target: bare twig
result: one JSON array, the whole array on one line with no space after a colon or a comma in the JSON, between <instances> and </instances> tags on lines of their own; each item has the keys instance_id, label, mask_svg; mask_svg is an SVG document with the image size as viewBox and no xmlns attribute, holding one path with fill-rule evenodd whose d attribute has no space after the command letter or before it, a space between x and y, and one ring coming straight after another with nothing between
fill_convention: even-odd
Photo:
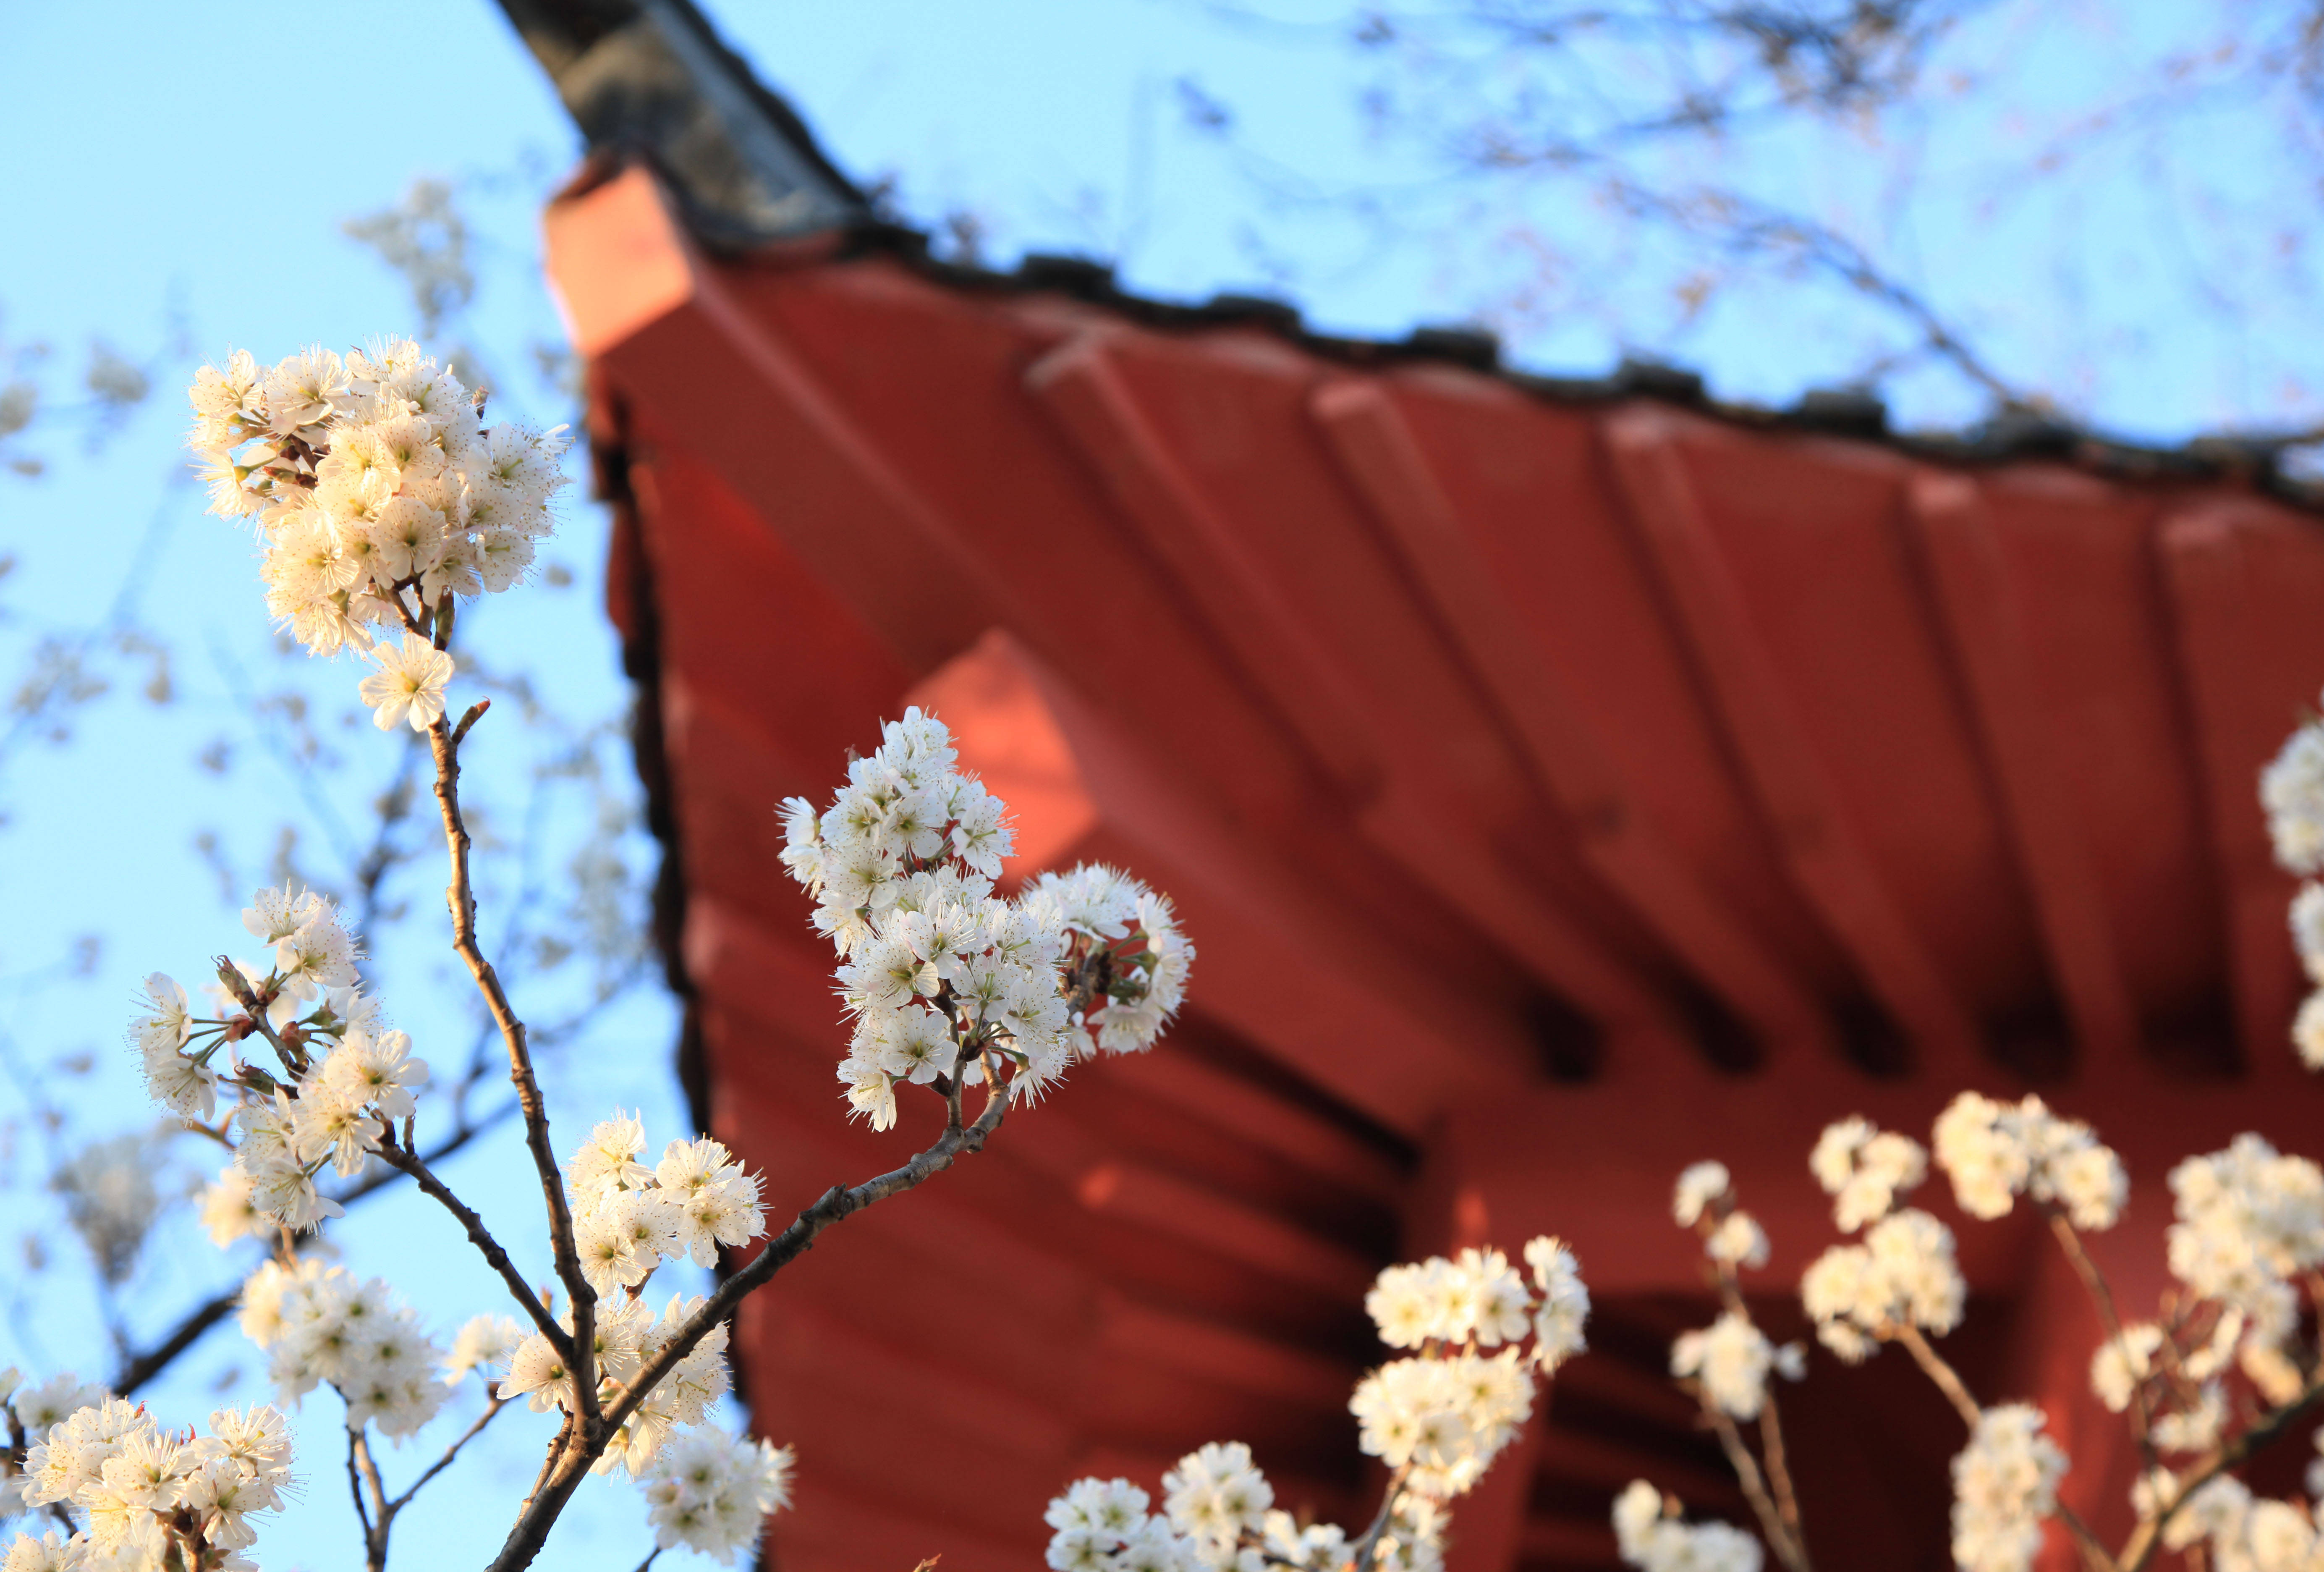
<instances>
[{"instance_id":1,"label":"bare twig","mask_svg":"<svg viewBox=\"0 0 2324 1572\"><path fill-rule=\"evenodd\" d=\"M2053 1201L2040 1204L2052 1233L2094 1303L2108 1340L2128 1355L2128 1347L2112 1290L2090 1256L2072 1223ZM2144 1379L2134 1373L2130 1410L2134 1439L2140 1450L2144 1468L2150 1474L2161 1466L2152 1438L2150 1400Z\"/></svg>"},{"instance_id":2,"label":"bare twig","mask_svg":"<svg viewBox=\"0 0 2324 1572\"><path fill-rule=\"evenodd\" d=\"M573 1339L559 1327L479 1216L458 1198L419 1156L396 1144L392 1131L384 1132L375 1149L384 1162L411 1177L420 1188L461 1222L470 1241L501 1277L512 1295L569 1367L577 1363L573 1351Z\"/></svg>"},{"instance_id":3,"label":"bare twig","mask_svg":"<svg viewBox=\"0 0 2324 1572\"><path fill-rule=\"evenodd\" d=\"M1760 1435L1769 1483L1778 1514L1790 1540L1798 1572L1809 1572L1810 1563L1803 1533L1802 1514L1788 1466L1788 1457L1771 1379L1759 1418Z\"/></svg>"},{"instance_id":4,"label":"bare twig","mask_svg":"<svg viewBox=\"0 0 2324 1572\"><path fill-rule=\"evenodd\" d=\"M387 1503L384 1521L392 1522L393 1516L403 1509L420 1491L451 1464L462 1449L480 1434L508 1403L495 1390L482 1415L447 1447L444 1454L400 1494Z\"/></svg>"},{"instance_id":5,"label":"bare twig","mask_svg":"<svg viewBox=\"0 0 2324 1572\"><path fill-rule=\"evenodd\" d=\"M1711 1426L1760 1524L1761 1530L1778 1557L1792 1572L1806 1572L1803 1558L1755 1459L1731 1418L1717 1408L1699 1388L1697 1393L1704 1420Z\"/></svg>"},{"instance_id":6,"label":"bare twig","mask_svg":"<svg viewBox=\"0 0 2324 1572\"><path fill-rule=\"evenodd\" d=\"M570 1359L583 1446L602 1445L604 1422L598 1407L595 1355L595 1291L582 1272L562 1177L550 1145L548 1116L531 1062L525 1026L511 1006L495 971L476 940L475 897L469 873L470 840L458 800L459 763L453 732L440 714L428 730L438 774L434 789L443 822L450 866L447 900L454 928L453 947L468 968L501 1033L548 1216L557 1272L571 1303Z\"/></svg>"},{"instance_id":7,"label":"bare twig","mask_svg":"<svg viewBox=\"0 0 2324 1572\"><path fill-rule=\"evenodd\" d=\"M1383 1493L1382 1500L1374 1518L1351 1550L1351 1564L1354 1572L1370 1572L1377 1554L1379 1543L1393 1517L1394 1511L1411 1471L1412 1465L1408 1461L1393 1471Z\"/></svg>"},{"instance_id":8,"label":"bare twig","mask_svg":"<svg viewBox=\"0 0 2324 1572\"><path fill-rule=\"evenodd\" d=\"M1760 1520L1767 1539L1791 1572L1812 1572L1803 1532L1803 1520L1790 1474L1771 1371L1758 1419L1768 1487L1764 1500L1757 1486L1757 1466L1729 1417L1719 1411L1698 1386L1697 1396ZM1750 1323L1752 1318L1741 1290L1738 1263L1720 1255L1710 1256L1721 1304L1727 1311ZM1707 1244L1735 1207L1731 1189L1715 1199L1696 1220L1696 1231Z\"/></svg>"},{"instance_id":9,"label":"bare twig","mask_svg":"<svg viewBox=\"0 0 2324 1572\"><path fill-rule=\"evenodd\" d=\"M1888 1335L1903 1345L1952 1406L1966 1426L1973 1432L1981 1419L1982 1410L1955 1371L1935 1352L1917 1327L1909 1322L1892 1323Z\"/></svg>"},{"instance_id":10,"label":"bare twig","mask_svg":"<svg viewBox=\"0 0 2324 1572\"><path fill-rule=\"evenodd\" d=\"M352 1498L364 1541L367 1567L376 1567L377 1562L373 1553L374 1537L374 1521L365 1496L358 1458L362 1445L362 1431L350 1426L347 1432L346 1472Z\"/></svg>"}]
</instances>

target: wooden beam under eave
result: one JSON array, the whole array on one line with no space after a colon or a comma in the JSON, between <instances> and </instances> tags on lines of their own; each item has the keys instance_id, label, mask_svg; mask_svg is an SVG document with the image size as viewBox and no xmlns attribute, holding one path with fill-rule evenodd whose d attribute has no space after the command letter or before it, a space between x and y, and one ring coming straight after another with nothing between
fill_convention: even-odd
<instances>
[{"instance_id":1,"label":"wooden beam under eave","mask_svg":"<svg viewBox=\"0 0 2324 1572\"><path fill-rule=\"evenodd\" d=\"M1753 1031L1771 1058L1797 1044L1834 1047L1829 1024L1814 996L1705 887L1663 836L1499 592L1392 396L1376 381L1348 378L1321 384L1309 405L1342 473L1379 518L1477 686L1505 717L1538 786L1562 809L1583 859Z\"/></svg>"},{"instance_id":2,"label":"wooden beam under eave","mask_svg":"<svg viewBox=\"0 0 2324 1572\"><path fill-rule=\"evenodd\" d=\"M1968 1081L1983 1068L1978 1036L1970 1017L1866 854L1784 685L1774 654L1758 631L1693 490L1672 418L1657 410L1634 407L1609 417L1603 426L1617 489L1665 590L1669 606L1722 726L1746 768L1765 818L1800 889L1857 968L1880 1005L1914 1040L1919 1072L1949 1081Z\"/></svg>"},{"instance_id":3,"label":"wooden beam under eave","mask_svg":"<svg viewBox=\"0 0 2324 1572\"><path fill-rule=\"evenodd\" d=\"M1231 652L1252 684L1350 801L1361 801L1375 791L1381 772L1358 698L1338 669L1240 544L1135 397L1112 357L1117 329L1084 331L1036 363L1025 375L1025 385L1156 558L1163 564L1222 647Z\"/></svg>"},{"instance_id":4,"label":"wooden beam under eave","mask_svg":"<svg viewBox=\"0 0 2324 1572\"><path fill-rule=\"evenodd\" d=\"M664 428L685 432L688 446L768 522L821 579L840 588L908 668L931 670L996 622L1024 623L1016 594L966 542L957 524L892 464L860 422L830 396L811 367L743 307L685 235L650 173L635 168L588 192L551 205L544 219L549 271L575 344L617 392L643 404ZM820 528L818 510L844 512L855 528Z\"/></svg>"},{"instance_id":5,"label":"wooden beam under eave","mask_svg":"<svg viewBox=\"0 0 2324 1572\"><path fill-rule=\"evenodd\" d=\"M1429 771L1425 760L1407 760L1397 772L1383 772L1361 704L1334 661L1249 555L1147 414L1114 361L1116 330L1097 329L1071 339L1026 373L1026 384L1222 648L1229 652L1248 681L1352 803L1371 843L1502 943L1536 977L1660 1068L1687 1074L1683 1034L1674 1018L1633 966L1521 879L1496 865L1490 848L1468 845L1443 828L1441 800L1416 803L1409 787Z\"/></svg>"},{"instance_id":6,"label":"wooden beam under eave","mask_svg":"<svg viewBox=\"0 0 2324 1572\"><path fill-rule=\"evenodd\" d=\"M2286 726L2255 701L2260 664L2246 561L2236 537L2239 505L2230 502L2195 509L2164 520L2156 537L2177 633L2181 677L2196 734L2197 754L2226 927L2229 976L2245 1070L2260 1083L2283 1085L2301 1078L2287 1032L2300 994L2287 921L2290 881L2275 865L2258 794L2258 772L2280 747Z\"/></svg>"},{"instance_id":7,"label":"wooden beam under eave","mask_svg":"<svg viewBox=\"0 0 2324 1572\"><path fill-rule=\"evenodd\" d=\"M2093 1059L2131 1054L2139 1045L2140 1024L2106 911L2105 901L2028 643L2024 607L1978 483L1964 476L1922 470L1908 484L1906 513L1928 569L1941 625L1969 698L1971 717L2000 792L2006 825L2028 883L2054 976L2082 1047Z\"/></svg>"}]
</instances>

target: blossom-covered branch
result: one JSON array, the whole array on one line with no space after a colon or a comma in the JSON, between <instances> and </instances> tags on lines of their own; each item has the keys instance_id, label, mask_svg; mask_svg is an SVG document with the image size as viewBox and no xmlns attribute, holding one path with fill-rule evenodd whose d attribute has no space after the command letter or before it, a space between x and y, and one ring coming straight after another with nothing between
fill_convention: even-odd
<instances>
[{"instance_id":1,"label":"blossom-covered branch","mask_svg":"<svg viewBox=\"0 0 2324 1572\"><path fill-rule=\"evenodd\" d=\"M618 1112L559 1166L524 1025L480 944L458 752L486 703L449 722L445 688L458 670L447 652L459 599L513 585L548 527L558 439L481 424L482 402L409 343L345 357L313 349L261 375L247 356L204 373L193 392L217 512L258 517L271 608L312 652L368 651L374 668L360 689L383 729L401 719L428 739L447 855L450 935L503 1046L547 1214L547 1244L565 1290L562 1313L429 1161L475 1133L468 1123L424 1157L417 1132L429 1073L361 983L361 946L331 900L293 883L260 892L244 920L272 954L254 966L218 957L214 1013L157 972L130 1032L154 1097L235 1154L204 1208L216 1242L269 1237L278 1249L240 1292L240 1318L286 1403L328 1386L347 1411L346 1472L369 1568L383 1568L395 1518L513 1400L563 1417L495 1567L527 1565L586 1474L624 1468L643 1488L657 1540L730 1558L788 1497L789 1451L724 1435L707 1419L732 1382L724 1355L733 1309L837 1221L928 1179L989 1141L1010 1107L1054 1087L1074 1059L1149 1047L1179 1004L1193 954L1165 899L1111 868L1040 874L1012 900L993 892L1012 837L1002 802L957 770L949 734L936 717L908 709L827 809L787 804L789 868L814 896L855 1030L840 1068L844 1105L881 1130L896 1123L899 1087L923 1084L943 1103L943 1132L900 1169L823 1196L708 1297L671 1296L657 1317L642 1292L665 1262L712 1266L765 1235L761 1183L716 1140L671 1141L650 1167L641 1122ZM318 1181L327 1165L364 1190L375 1161L451 1212L532 1327L487 1313L470 1319L447 1350L392 1289L300 1250L342 1206ZM17 1541L7 1572L115 1554L122 1567L224 1568L247 1524L208 1525L192 1485L148 1479L134 1545L115 1532L106 1501L41 1488L67 1539ZM9 1409L12 1443L0 1452L0 1513L33 1498L21 1483L54 1438L97 1424L78 1466L105 1486L146 1466L104 1392L64 1381ZM371 1437L409 1438L431 1423L469 1373L504 1371L467 1429L400 1493L391 1492ZM171 1343L189 1342L222 1310L192 1318ZM963 1094L978 1085L984 1102L972 1121ZM171 1443L190 1459L209 1452L189 1438ZM240 1512L271 1510L254 1485Z\"/></svg>"}]
</instances>

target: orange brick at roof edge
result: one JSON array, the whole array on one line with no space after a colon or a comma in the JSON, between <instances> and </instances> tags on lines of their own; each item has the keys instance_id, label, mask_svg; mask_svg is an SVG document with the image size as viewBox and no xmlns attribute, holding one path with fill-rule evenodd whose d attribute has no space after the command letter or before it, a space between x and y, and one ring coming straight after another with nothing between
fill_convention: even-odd
<instances>
[{"instance_id":1,"label":"orange brick at roof edge","mask_svg":"<svg viewBox=\"0 0 2324 1572\"><path fill-rule=\"evenodd\" d=\"M1204 1439L1250 1440L1287 1505L1345 1518L1365 1508L1345 1391L1377 1355L1356 1295L1389 1260L1547 1229L1572 1241L1600 1298L1592 1353L1554 1392L1508 1470L1456 1515L1455 1572L1612 1566L1606 1500L1633 1471L1658 1469L1721 1510L1720 1458L1658 1384L1669 1336L1706 1318L1692 1251L1665 1218L1677 1168L1720 1157L1776 1238L1768 1318L1796 1325L1784 1286L1831 1236L1803 1154L1822 1122L1855 1111L1918 1131L1958 1088L2043 1094L2096 1124L2135 1170L2130 1221L2098 1246L2133 1304L2157 1290L2169 1161L2247 1127L2313 1151L2324 1102L2283 1041L2299 985L2252 784L2324 679L2324 545L2315 520L2215 481L2126 484L2041 463L1950 470L1879 443L1742 427L1643 400L1559 402L1444 364L1352 367L1250 326L1166 330L1056 293L949 285L892 256L823 244L710 261L636 169L564 197L548 214L551 278L592 375L594 435L622 512L615 595L650 714L647 767L674 865L665 886L713 1129L767 1174L779 1207L890 1161L929 1125L927 1108L883 1138L844 1122L830 1070L843 1042L823 948L774 858L779 798L826 794L881 716L931 703L1025 823L1013 875L1090 857L1121 863L1176 896L1202 950L1188 1019L1152 1056L1090 1067L938 1184L853 1220L751 1304L738 1345L756 1423L801 1449L800 1501L771 1541L786 1572L837 1572L943 1552L946 1572L1037 1565L1046 1496L1080 1472L1158 1473ZM1949 1415L1894 1362L1817 1366L1794 1406L1807 1513L1827 1566L1943 1566ZM2105 1530L2121 1517L2135 1456L2107 1443L2080 1384L2095 1328L2024 1228L1955 1220L1978 1303L1955 1350L1980 1395L2043 1401L2075 1455L2066 1498Z\"/></svg>"}]
</instances>

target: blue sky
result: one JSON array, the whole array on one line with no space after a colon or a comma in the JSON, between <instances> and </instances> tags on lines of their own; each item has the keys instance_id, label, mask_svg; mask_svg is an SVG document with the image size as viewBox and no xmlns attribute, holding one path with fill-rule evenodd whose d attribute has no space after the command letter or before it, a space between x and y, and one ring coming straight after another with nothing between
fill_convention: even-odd
<instances>
[{"instance_id":1,"label":"blue sky","mask_svg":"<svg viewBox=\"0 0 2324 1572\"><path fill-rule=\"evenodd\" d=\"M113 688L73 712L66 741L27 732L0 752L0 1041L24 1080L0 1079L0 1172L14 1215L52 1229L31 1096L69 1107L68 1142L131 1127L145 1117L117 1040L136 981L156 966L198 981L204 955L245 948L214 861L246 891L289 827L314 877L345 879L338 824L359 825L398 748L355 714L353 668L283 658L266 628L249 544L180 483L181 385L198 359L242 345L270 359L312 340L342 346L414 323L401 284L337 226L394 201L416 175L453 180L478 230L479 302L461 328L501 377L500 408L553 421L565 407L526 367L558 328L537 274L537 207L576 155L571 128L534 64L486 0L279 9L87 2L0 11L1 346L59 409L0 453L42 457L42 476L0 476L0 673L13 690L45 639L86 640L120 606L171 651L171 701L139 696L152 657L97 642L90 660ZM1034 248L1115 258L1133 287L1175 298L1254 290L1292 296L1327 328L1395 335L1416 322L1496 320L1526 365L1589 374L1632 349L1702 365L1720 393L1776 402L1858 368L1884 328L1849 300L1780 278L1738 277L1691 319L1671 294L1694 264L1665 237L1627 227L1588 191L1526 190L1447 179L1422 143L1372 131L1355 104L1388 68L1329 24L1341 6L1279 0L1260 22L1191 0L871 0L729 4L710 6L733 40L799 103L840 162L924 223L973 211L997 263ZM2201 29L2182 7L1990 6L1952 47L1989 88L1886 123L1743 138L1699 156L1714 173L1880 238L1918 286L1986 337L1998 365L2110 426L2160 437L2316 415L2315 314L2301 245L2313 191L2255 106L2217 96L2189 109L2163 149L2147 134L2075 139L2069 190L2024 194L2027 153ZM627 698L598 596L604 522L578 502L550 555L574 582L529 587L463 624L488 661L536 673L549 703L575 717L616 717ZM655 1140L679 1133L669 1005L648 993L615 1011L549 1069L563 1146L615 1105L644 1107ZM425 858L391 887L414 917L374 943L389 1005L440 1066L463 1050L466 994L434 931L441 874ZM350 1266L391 1274L445 1331L495 1296L440 1217L398 1203L356 1216L341 1233ZM87 1293L69 1264L27 1275L15 1237L0 1240L0 1364L103 1365ZM512 1414L476 1469L439 1484L438 1511L400 1529L400 1565L450 1564L530 1474L543 1420ZM260 1547L269 1567L342 1564L353 1541L326 1405L309 1401L307 1501ZM516 883L533 741L503 710L474 742L493 888ZM86 445L68 407L92 336L153 365L158 391L98 449ZM225 1332L152 1395L172 1419L198 1418L221 1384L250 1401L257 1361ZM632 1566L647 1545L635 1500L606 1488L586 1493L566 1531L593 1566ZM227 1270L200 1241L160 1251L136 1290L147 1326ZM530 1225L522 1173L508 1142L451 1170L517 1235ZM1957 423L1978 413L1956 381L1920 371L1888 390L1907 421ZM303 698L323 763L302 770L269 694ZM534 850L551 864L586 830L571 803L550 808ZM1231 139L1191 128L1186 88L1232 110ZM554 1011L573 987L557 973L528 1002ZM2225 0L2222 27L2273 10Z\"/></svg>"}]
</instances>

